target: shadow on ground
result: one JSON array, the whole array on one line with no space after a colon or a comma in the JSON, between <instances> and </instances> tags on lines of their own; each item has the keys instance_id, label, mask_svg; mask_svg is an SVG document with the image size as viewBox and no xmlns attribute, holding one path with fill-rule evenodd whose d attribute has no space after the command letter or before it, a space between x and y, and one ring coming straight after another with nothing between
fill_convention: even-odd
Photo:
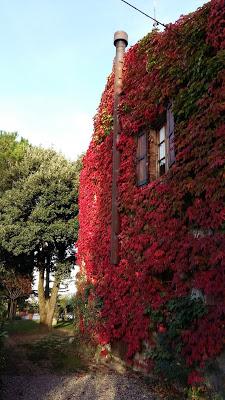
<instances>
[{"instance_id":1,"label":"shadow on ground","mask_svg":"<svg viewBox=\"0 0 225 400\"><path fill-rule=\"evenodd\" d=\"M184 400L182 396L175 393L168 394L164 387L152 381L146 382L134 373L115 365L111 362L107 364L95 364L93 356L93 350L73 335L71 329L65 330L57 329L50 333L29 322L23 326L19 324L15 325L9 329L9 336L6 343L6 368L1 377L2 387L0 391L1 400L98 400L179 400Z\"/></svg>"}]
</instances>

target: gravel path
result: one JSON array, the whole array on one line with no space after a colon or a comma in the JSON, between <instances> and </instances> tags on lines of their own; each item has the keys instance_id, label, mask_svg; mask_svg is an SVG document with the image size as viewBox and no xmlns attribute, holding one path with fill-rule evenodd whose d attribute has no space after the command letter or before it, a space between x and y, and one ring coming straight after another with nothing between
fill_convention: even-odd
<instances>
[{"instance_id":1,"label":"gravel path","mask_svg":"<svg viewBox=\"0 0 225 400\"><path fill-rule=\"evenodd\" d=\"M149 393L148 387L144 384L138 378L119 374L114 372L102 373L94 373L73 374L65 376L61 376L53 374L48 374L36 376L16 375L18 376L2 376L3 387L2 394L2 400L74 400L126 400L156 400L160 398Z\"/></svg>"},{"instance_id":2,"label":"gravel path","mask_svg":"<svg viewBox=\"0 0 225 400\"><path fill-rule=\"evenodd\" d=\"M7 363L4 374L0 378L0 400L89 400L164 400L169 399L178 400L183 400L180 396L178 397L169 390L169 393L160 381L146 380L139 375L127 369L119 362L111 360L106 362L89 362L86 368L75 370L76 372L70 373L65 371L60 373L50 367L49 358L39 359L40 363L32 362L28 354L29 350L26 345L29 343L33 344L49 336L46 334L38 333L26 335L15 334L8 337L6 347L8 350ZM61 352L62 347L55 351Z\"/></svg>"}]
</instances>

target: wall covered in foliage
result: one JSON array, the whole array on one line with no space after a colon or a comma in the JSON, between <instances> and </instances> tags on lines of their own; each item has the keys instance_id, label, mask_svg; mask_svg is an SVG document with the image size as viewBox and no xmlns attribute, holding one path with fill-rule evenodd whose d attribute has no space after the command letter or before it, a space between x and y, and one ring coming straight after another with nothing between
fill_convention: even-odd
<instances>
[{"instance_id":1,"label":"wall covered in foliage","mask_svg":"<svg viewBox=\"0 0 225 400\"><path fill-rule=\"evenodd\" d=\"M221 352L224 346L225 320L225 248L224 225L224 112L225 98L223 90L225 77L224 71L225 55L225 0L213 0L194 13L180 18L175 24L168 25L164 32L154 31L126 52L124 68L124 88L120 101L119 111L121 127L121 134L118 146L121 153L121 162L119 183L120 241L120 262L116 266L110 264L111 196L112 171L113 73L108 79L94 123L94 134L85 158L80 184L80 213L79 258L84 278L80 288L89 309L95 312L95 318L86 318L85 324L94 331L100 343L123 341L128 360L147 343L146 350L149 367L154 366L163 373L169 370L171 374L182 374L192 382L200 381L203 369L207 363ZM150 127L162 112L166 99L172 99L175 122L175 140L176 162L166 174L142 187L137 187L135 166L137 133L142 129ZM190 295L194 291L203 295L196 298Z\"/></svg>"}]
</instances>

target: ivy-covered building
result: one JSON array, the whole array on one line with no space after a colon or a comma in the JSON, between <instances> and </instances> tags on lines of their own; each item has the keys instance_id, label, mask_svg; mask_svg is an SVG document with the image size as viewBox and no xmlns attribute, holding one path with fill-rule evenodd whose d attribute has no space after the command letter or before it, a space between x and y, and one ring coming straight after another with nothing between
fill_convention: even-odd
<instances>
[{"instance_id":1,"label":"ivy-covered building","mask_svg":"<svg viewBox=\"0 0 225 400\"><path fill-rule=\"evenodd\" d=\"M117 182L117 208L119 216L118 247L118 262L111 264L112 184L114 82L114 72L109 76L94 122L94 134L83 163L80 185L80 228L78 248L82 275L80 290L86 303L83 323L93 331L101 344L122 344L127 359L135 361L134 355L141 351L145 356L145 366L187 380L191 383L201 381L207 366L222 353L225 343L225 248L224 225L224 148L225 124L224 120L225 96L224 90L225 70L225 0L212 0L194 13L180 18L175 24L171 24L162 32L154 30L125 53L123 71L123 88L119 98L118 113L120 132L117 148L120 154L119 176Z\"/></svg>"}]
</instances>

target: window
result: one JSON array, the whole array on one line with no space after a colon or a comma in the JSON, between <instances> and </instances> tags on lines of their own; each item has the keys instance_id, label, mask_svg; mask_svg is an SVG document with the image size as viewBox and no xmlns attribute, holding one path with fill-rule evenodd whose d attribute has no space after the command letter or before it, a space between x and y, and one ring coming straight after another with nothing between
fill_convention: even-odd
<instances>
[{"instance_id":1,"label":"window","mask_svg":"<svg viewBox=\"0 0 225 400\"><path fill-rule=\"evenodd\" d=\"M175 161L174 135L174 119L172 109L172 103L170 102L167 107L164 119L164 122L159 129L155 131L157 147L157 158L156 173L156 177L159 177L165 174Z\"/></svg>"},{"instance_id":2,"label":"window","mask_svg":"<svg viewBox=\"0 0 225 400\"><path fill-rule=\"evenodd\" d=\"M158 129L150 129L139 134L137 140L136 172L137 178L137 186L141 186L146 184L150 181L152 181L165 174L168 169L172 166L175 161L174 134L174 119L172 109L172 103L170 102L167 107L166 112L162 115L157 123Z\"/></svg>"},{"instance_id":3,"label":"window","mask_svg":"<svg viewBox=\"0 0 225 400\"><path fill-rule=\"evenodd\" d=\"M173 164L175 161L175 156L174 137L174 118L172 110L172 103L170 102L167 108L166 124L167 140L167 152L168 164L168 168L170 168Z\"/></svg>"},{"instance_id":4,"label":"window","mask_svg":"<svg viewBox=\"0 0 225 400\"><path fill-rule=\"evenodd\" d=\"M158 143L159 141L158 148L158 176L162 176L166 171L166 127L164 126L159 130L158 135Z\"/></svg>"},{"instance_id":5,"label":"window","mask_svg":"<svg viewBox=\"0 0 225 400\"><path fill-rule=\"evenodd\" d=\"M137 185L141 186L148 183L148 137L147 132L143 132L138 135L137 142L137 146L136 165Z\"/></svg>"}]
</instances>

